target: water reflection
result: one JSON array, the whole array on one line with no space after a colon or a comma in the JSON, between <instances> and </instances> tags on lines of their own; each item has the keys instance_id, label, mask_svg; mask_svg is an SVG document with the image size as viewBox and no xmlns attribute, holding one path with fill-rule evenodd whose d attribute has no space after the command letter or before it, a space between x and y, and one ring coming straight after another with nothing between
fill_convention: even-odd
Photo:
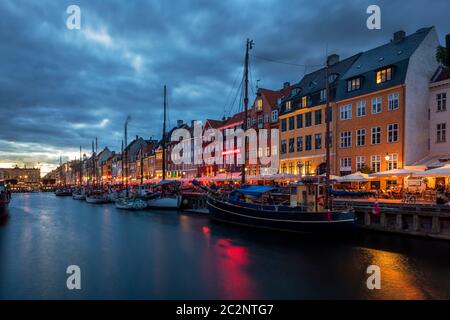
<instances>
[{"instance_id":1,"label":"water reflection","mask_svg":"<svg viewBox=\"0 0 450 320\"><path fill-rule=\"evenodd\" d=\"M415 276L414 269L407 257L401 254L371 249L364 249L365 253L369 258L371 264L379 266L381 270L381 279L382 289L373 291L376 298L387 299L404 299L408 300L417 299L423 299L427 298L427 295L420 286Z\"/></svg>"},{"instance_id":2,"label":"water reflection","mask_svg":"<svg viewBox=\"0 0 450 320\"><path fill-rule=\"evenodd\" d=\"M248 249L242 246L234 245L229 239L220 239L216 241L215 247L217 254L216 266L220 283L224 294L224 299L249 299L254 298L253 285L251 278L248 273L249 261Z\"/></svg>"},{"instance_id":3,"label":"water reflection","mask_svg":"<svg viewBox=\"0 0 450 320\"><path fill-rule=\"evenodd\" d=\"M10 207L10 217L0 230L0 298L39 299L45 298L64 299L257 299L337 299L341 298L366 299L401 299L450 298L450 258L442 252L450 252L450 243L429 241L381 234L364 234L359 237L344 239L325 239L235 227L228 225L211 223L206 216L152 211L133 213L119 211L112 205L93 205L68 198L57 198L51 194L15 195ZM74 293L65 291L66 269L69 264L79 264L83 271L83 291ZM379 265L382 273L381 290L368 290L366 268L371 264Z\"/></svg>"}]
</instances>

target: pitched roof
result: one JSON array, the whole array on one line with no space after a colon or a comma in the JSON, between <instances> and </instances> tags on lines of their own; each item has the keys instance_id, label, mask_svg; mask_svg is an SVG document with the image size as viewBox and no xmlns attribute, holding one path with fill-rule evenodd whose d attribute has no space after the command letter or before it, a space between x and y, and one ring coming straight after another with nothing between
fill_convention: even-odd
<instances>
[{"instance_id":1,"label":"pitched roof","mask_svg":"<svg viewBox=\"0 0 450 320\"><path fill-rule=\"evenodd\" d=\"M434 83L446 80L450 80L450 67L442 66L440 66L433 77L431 82Z\"/></svg>"},{"instance_id":2,"label":"pitched roof","mask_svg":"<svg viewBox=\"0 0 450 320\"><path fill-rule=\"evenodd\" d=\"M337 88L336 100L342 100L403 84L405 81L410 58L425 38L433 29L433 27L419 29L414 33L405 37L399 41L393 41L362 53L342 77ZM386 67L393 67L392 79L378 85L375 80L375 72L380 69ZM359 76L362 80L360 89L350 92L347 91L347 80L351 79Z\"/></svg>"},{"instance_id":3,"label":"pitched roof","mask_svg":"<svg viewBox=\"0 0 450 320\"><path fill-rule=\"evenodd\" d=\"M344 75L343 79L347 79L375 70L398 63L406 59L409 59L424 39L432 29L432 27L424 28L418 30L414 33L405 37L403 40L397 42L393 41L364 52L360 56L349 70Z\"/></svg>"}]
</instances>

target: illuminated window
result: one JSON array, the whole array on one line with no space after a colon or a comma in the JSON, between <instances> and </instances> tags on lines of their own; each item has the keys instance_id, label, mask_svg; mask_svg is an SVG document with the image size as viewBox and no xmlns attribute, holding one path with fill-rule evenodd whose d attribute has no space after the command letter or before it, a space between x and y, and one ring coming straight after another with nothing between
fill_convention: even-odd
<instances>
[{"instance_id":1,"label":"illuminated window","mask_svg":"<svg viewBox=\"0 0 450 320\"><path fill-rule=\"evenodd\" d=\"M375 155L371 156L371 166L372 172L377 173L375 172L380 172L381 166L381 156L379 155Z\"/></svg>"},{"instance_id":2,"label":"illuminated window","mask_svg":"<svg viewBox=\"0 0 450 320\"><path fill-rule=\"evenodd\" d=\"M389 154L388 157L389 160L387 162L387 170L393 170L398 168L398 154L396 153L394 154Z\"/></svg>"},{"instance_id":3,"label":"illuminated window","mask_svg":"<svg viewBox=\"0 0 450 320\"><path fill-rule=\"evenodd\" d=\"M302 99L302 105L303 109L305 107L307 107L307 96L303 96Z\"/></svg>"},{"instance_id":4,"label":"illuminated window","mask_svg":"<svg viewBox=\"0 0 450 320\"><path fill-rule=\"evenodd\" d=\"M376 74L376 83L378 84L383 83L392 79L392 69L390 66L389 68L385 68L377 71Z\"/></svg>"},{"instance_id":5,"label":"illuminated window","mask_svg":"<svg viewBox=\"0 0 450 320\"><path fill-rule=\"evenodd\" d=\"M347 81L347 91L350 92L358 90L361 88L361 78L357 77L359 78L354 78Z\"/></svg>"},{"instance_id":6,"label":"illuminated window","mask_svg":"<svg viewBox=\"0 0 450 320\"><path fill-rule=\"evenodd\" d=\"M289 111L291 110L291 101L287 101L286 104L286 110Z\"/></svg>"},{"instance_id":7,"label":"illuminated window","mask_svg":"<svg viewBox=\"0 0 450 320\"><path fill-rule=\"evenodd\" d=\"M263 109L263 103L262 99L258 99L257 102L257 110L260 111Z\"/></svg>"}]
</instances>

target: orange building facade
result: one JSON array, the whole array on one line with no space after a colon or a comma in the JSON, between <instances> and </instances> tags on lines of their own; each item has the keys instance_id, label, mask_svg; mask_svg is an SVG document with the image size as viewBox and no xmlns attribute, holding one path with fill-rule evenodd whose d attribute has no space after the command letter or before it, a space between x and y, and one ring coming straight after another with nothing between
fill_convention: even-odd
<instances>
[{"instance_id":1,"label":"orange building facade","mask_svg":"<svg viewBox=\"0 0 450 320\"><path fill-rule=\"evenodd\" d=\"M337 159L334 163L334 171L342 175L349 174L356 171L369 171L374 173L403 167L404 151L404 128L405 124L404 85L399 85L394 87L349 99L340 101L335 105L335 113L338 118L335 129L335 143L337 147Z\"/></svg>"}]
</instances>

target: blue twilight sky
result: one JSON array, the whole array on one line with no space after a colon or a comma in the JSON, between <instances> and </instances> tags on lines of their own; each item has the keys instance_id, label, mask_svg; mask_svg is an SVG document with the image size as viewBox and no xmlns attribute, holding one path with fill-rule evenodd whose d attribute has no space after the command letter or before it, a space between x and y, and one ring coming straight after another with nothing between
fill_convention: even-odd
<instances>
[{"instance_id":1,"label":"blue twilight sky","mask_svg":"<svg viewBox=\"0 0 450 320\"><path fill-rule=\"evenodd\" d=\"M98 136L99 144L119 151L123 133L123 123L127 115L131 116L129 136L160 137L162 124L162 86L167 83L169 92L169 120L173 126L178 118L187 121L194 119L218 118L241 110L236 92L241 79L245 39L249 37L256 43L251 58L251 100L258 79L261 87L279 89L284 81L298 82L306 70L311 71L324 61L327 50L345 57L388 41L393 32L402 29L409 34L422 27L435 25L443 43L445 34L450 33L449 0L369 1L233 0L132 1L108 0L67 1L63 0L1 0L0 9L0 166L10 166L15 163L41 166L45 172L59 161L59 156L74 158L80 145L86 150L90 149L92 139ZM366 9L371 3L381 6L382 29L370 31L366 27ZM66 29L67 8L71 3L81 7L81 30ZM271 62L260 58L309 65L305 67Z\"/></svg>"}]
</instances>

